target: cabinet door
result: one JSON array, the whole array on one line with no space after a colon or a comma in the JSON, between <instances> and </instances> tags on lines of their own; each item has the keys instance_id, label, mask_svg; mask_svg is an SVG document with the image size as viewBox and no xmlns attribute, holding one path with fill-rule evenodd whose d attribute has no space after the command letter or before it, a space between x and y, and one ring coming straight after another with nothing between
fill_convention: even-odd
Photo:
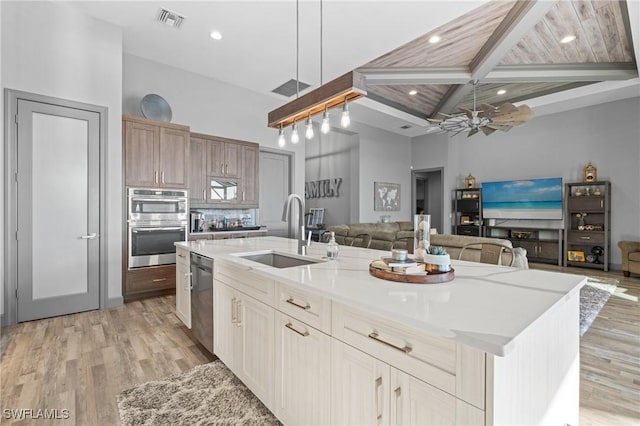
<instances>
[{"instance_id":1,"label":"cabinet door","mask_svg":"<svg viewBox=\"0 0 640 426\"><path fill-rule=\"evenodd\" d=\"M394 368L392 372L391 395L391 425L456 425L456 398L424 382Z\"/></svg>"},{"instance_id":2,"label":"cabinet door","mask_svg":"<svg viewBox=\"0 0 640 426\"><path fill-rule=\"evenodd\" d=\"M331 423L330 414L330 371L331 338L327 335L309 326L283 314L277 312L276 327L276 388L275 399L276 415L284 424L297 425L327 425Z\"/></svg>"},{"instance_id":3,"label":"cabinet door","mask_svg":"<svg viewBox=\"0 0 640 426\"><path fill-rule=\"evenodd\" d=\"M171 188L188 188L188 181L187 168L189 153L189 134L187 131L168 128L160 128L158 167L160 174L160 186Z\"/></svg>"},{"instance_id":4,"label":"cabinet door","mask_svg":"<svg viewBox=\"0 0 640 426\"><path fill-rule=\"evenodd\" d=\"M189 175L189 202L191 206L206 203L206 189L205 185L206 181L206 162L207 142L201 139L192 137L190 140L190 147L189 162L190 166Z\"/></svg>"},{"instance_id":5,"label":"cabinet door","mask_svg":"<svg viewBox=\"0 0 640 426\"><path fill-rule=\"evenodd\" d=\"M389 412L390 366L352 347L333 339L331 343L332 347L332 379L331 412L333 425L389 425Z\"/></svg>"},{"instance_id":6,"label":"cabinet door","mask_svg":"<svg viewBox=\"0 0 640 426\"><path fill-rule=\"evenodd\" d=\"M538 254L540 258L548 259L557 261L559 255L558 242L539 242L539 249Z\"/></svg>"},{"instance_id":7,"label":"cabinet door","mask_svg":"<svg viewBox=\"0 0 640 426\"><path fill-rule=\"evenodd\" d=\"M230 369L236 374L236 354L239 354L238 346L241 340L237 337L239 328L237 320L240 300L236 296L236 292L224 284L214 280L214 354Z\"/></svg>"},{"instance_id":8,"label":"cabinet door","mask_svg":"<svg viewBox=\"0 0 640 426\"><path fill-rule=\"evenodd\" d=\"M259 152L258 147L252 146L242 146L242 185L241 204L258 206L259 188L258 175L259 177Z\"/></svg>"},{"instance_id":9,"label":"cabinet door","mask_svg":"<svg viewBox=\"0 0 640 426\"><path fill-rule=\"evenodd\" d=\"M176 265L176 314L181 321L189 328L191 328L191 275L189 266L179 262Z\"/></svg>"},{"instance_id":10,"label":"cabinet door","mask_svg":"<svg viewBox=\"0 0 640 426\"><path fill-rule=\"evenodd\" d=\"M207 141L206 156L206 167L208 176L217 177L223 177L224 175L225 168L224 143L220 141L210 140Z\"/></svg>"},{"instance_id":11,"label":"cabinet door","mask_svg":"<svg viewBox=\"0 0 640 426\"><path fill-rule=\"evenodd\" d=\"M240 177L241 170L242 166L242 149L243 145L229 142L224 144L224 151L225 165L224 176L229 177Z\"/></svg>"},{"instance_id":12,"label":"cabinet door","mask_svg":"<svg viewBox=\"0 0 640 426\"><path fill-rule=\"evenodd\" d=\"M155 186L159 183L158 169L156 168L157 160L157 146L160 135L160 131L158 127L153 125L134 122L125 121L125 185L130 186Z\"/></svg>"},{"instance_id":13,"label":"cabinet door","mask_svg":"<svg viewBox=\"0 0 640 426\"><path fill-rule=\"evenodd\" d=\"M275 337L274 333L275 321L275 310L271 307L245 295L241 295L240 307L237 320L239 326L241 343L240 365L236 365L236 374L259 399L268 407L273 407L272 400L275 387L274 371L275 367Z\"/></svg>"}]
</instances>

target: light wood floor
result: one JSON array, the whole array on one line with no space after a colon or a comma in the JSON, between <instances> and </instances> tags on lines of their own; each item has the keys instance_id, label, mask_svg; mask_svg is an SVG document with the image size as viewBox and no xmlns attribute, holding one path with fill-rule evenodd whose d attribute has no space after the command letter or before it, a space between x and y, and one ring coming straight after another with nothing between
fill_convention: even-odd
<instances>
[{"instance_id":1,"label":"light wood floor","mask_svg":"<svg viewBox=\"0 0 640 426\"><path fill-rule=\"evenodd\" d=\"M116 397L119 392L136 384L184 371L211 360L202 347L193 341L174 314L175 296L167 296L130 303L115 309L83 313L25 323L1 329L0 342L0 423L17 425L36 424L114 425L119 423ZM640 303L612 296L581 341L581 425L640 424ZM7 408L68 409L71 417L66 421L14 421L4 418L2 410ZM623 278L619 272L608 274L575 268L560 269L552 266L532 264L532 268L559 270L564 272L615 277L631 296L640 297L640 278Z\"/></svg>"}]
</instances>

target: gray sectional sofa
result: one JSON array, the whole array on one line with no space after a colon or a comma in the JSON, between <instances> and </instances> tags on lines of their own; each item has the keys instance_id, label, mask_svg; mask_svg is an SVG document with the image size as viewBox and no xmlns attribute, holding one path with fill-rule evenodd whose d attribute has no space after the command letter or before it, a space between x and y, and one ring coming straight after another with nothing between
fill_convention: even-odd
<instances>
[{"instance_id":1,"label":"gray sectional sofa","mask_svg":"<svg viewBox=\"0 0 640 426\"><path fill-rule=\"evenodd\" d=\"M358 245L362 242L368 240L367 235L370 239L369 248L381 250L390 250L395 248L406 249L411 253L413 252L413 239L414 235L412 222L393 222L389 223L363 223L331 226L326 229L335 233L336 242L341 245ZM442 234L433 234L430 239L430 245L444 247L453 259L457 259L463 246L467 244L488 242L493 243L500 243L513 249L515 258L514 267L528 269L527 251L522 248L513 248L511 241L503 239ZM480 245L465 249L462 260L480 262ZM504 252L501 259L502 265L511 265L512 253Z\"/></svg>"}]
</instances>

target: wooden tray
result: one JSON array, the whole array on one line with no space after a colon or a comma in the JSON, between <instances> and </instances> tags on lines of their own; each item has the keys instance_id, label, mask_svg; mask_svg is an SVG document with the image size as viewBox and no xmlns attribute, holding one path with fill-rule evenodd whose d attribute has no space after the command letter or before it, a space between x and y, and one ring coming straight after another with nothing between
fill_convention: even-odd
<instances>
[{"instance_id":1,"label":"wooden tray","mask_svg":"<svg viewBox=\"0 0 640 426\"><path fill-rule=\"evenodd\" d=\"M418 284L434 284L448 282L453 280L455 275L453 267L449 272L429 273L426 275L418 275L406 274L383 270L370 264L369 269L370 274L375 277L386 280L398 282Z\"/></svg>"}]
</instances>

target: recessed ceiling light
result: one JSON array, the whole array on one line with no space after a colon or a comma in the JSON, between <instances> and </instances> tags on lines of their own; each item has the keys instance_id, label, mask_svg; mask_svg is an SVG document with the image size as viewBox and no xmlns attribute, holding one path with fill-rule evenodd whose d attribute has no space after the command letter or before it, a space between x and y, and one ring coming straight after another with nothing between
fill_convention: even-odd
<instances>
[{"instance_id":1,"label":"recessed ceiling light","mask_svg":"<svg viewBox=\"0 0 640 426\"><path fill-rule=\"evenodd\" d=\"M502 95L506 93L506 90L505 89L501 89L497 91L497 95Z\"/></svg>"},{"instance_id":2,"label":"recessed ceiling light","mask_svg":"<svg viewBox=\"0 0 640 426\"><path fill-rule=\"evenodd\" d=\"M213 31L210 33L210 37L215 40L221 40L222 38L222 34L218 31Z\"/></svg>"},{"instance_id":3,"label":"recessed ceiling light","mask_svg":"<svg viewBox=\"0 0 640 426\"><path fill-rule=\"evenodd\" d=\"M433 35L435 36L430 37L428 41L432 44L438 43L441 39L441 37L437 35Z\"/></svg>"},{"instance_id":4,"label":"recessed ceiling light","mask_svg":"<svg viewBox=\"0 0 640 426\"><path fill-rule=\"evenodd\" d=\"M567 35L561 39L561 43L568 43L573 41L577 38L576 37L575 35Z\"/></svg>"},{"instance_id":5,"label":"recessed ceiling light","mask_svg":"<svg viewBox=\"0 0 640 426\"><path fill-rule=\"evenodd\" d=\"M415 90L411 90L409 93L409 95L413 95L412 96L417 94L417 90L413 89Z\"/></svg>"}]
</instances>

